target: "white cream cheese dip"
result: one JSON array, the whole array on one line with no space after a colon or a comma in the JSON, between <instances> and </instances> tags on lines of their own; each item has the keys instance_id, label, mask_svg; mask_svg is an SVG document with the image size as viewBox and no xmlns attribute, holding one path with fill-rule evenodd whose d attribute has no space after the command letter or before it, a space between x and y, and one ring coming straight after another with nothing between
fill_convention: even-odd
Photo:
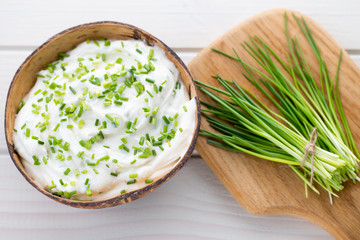
<instances>
[{"instance_id":1,"label":"white cream cheese dip","mask_svg":"<svg viewBox=\"0 0 360 240\"><path fill-rule=\"evenodd\" d=\"M20 154L26 171L40 186L54 194L71 199L84 200L103 200L144 187L168 173L185 153L190 144L195 127L196 101L190 98L177 69L158 46L149 46L139 40L101 40L95 41L91 40L80 44L74 49L66 53L59 54L59 60L48 65L46 69L39 72L36 84L22 101L21 108L16 118L13 138L16 151Z\"/></svg>"}]
</instances>

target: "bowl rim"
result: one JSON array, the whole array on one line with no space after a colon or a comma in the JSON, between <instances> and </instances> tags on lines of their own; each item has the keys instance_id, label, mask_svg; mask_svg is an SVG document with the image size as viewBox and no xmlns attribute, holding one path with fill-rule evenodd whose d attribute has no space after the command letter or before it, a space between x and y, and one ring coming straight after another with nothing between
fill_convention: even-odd
<instances>
[{"instance_id":1,"label":"bowl rim","mask_svg":"<svg viewBox=\"0 0 360 240\"><path fill-rule=\"evenodd\" d=\"M14 164L18 170L27 181L29 183L40 192L51 199L71 207L91 209L96 209L116 206L124 204L140 198L151 192L173 177L185 164L190 157L195 147L200 128L201 118L199 95L193 78L190 72L184 63L176 53L162 41L156 37L142 29L129 24L115 21L97 21L78 25L66 29L52 36L38 47L27 57L16 71L9 87L6 99L4 123L6 142L9 154ZM169 54L173 56L175 61L177 61L189 77L190 81L194 88L194 97L196 102L195 123L195 127L190 144L185 153L171 169L170 171L152 183L147 185L144 187L109 198L103 200L87 201L66 199L53 194L40 187L27 173L21 162L21 156L16 151L13 144L10 143L7 129L8 127L7 122L9 103L9 96L17 77L29 61L38 53L47 46L51 45L52 41L66 34L80 29L86 27L106 25L107 24L111 24L122 27L133 29L136 33L140 32L142 35L159 42ZM15 160L14 156L16 153L19 157L19 163ZM135 35L133 39L142 39L136 36Z\"/></svg>"}]
</instances>

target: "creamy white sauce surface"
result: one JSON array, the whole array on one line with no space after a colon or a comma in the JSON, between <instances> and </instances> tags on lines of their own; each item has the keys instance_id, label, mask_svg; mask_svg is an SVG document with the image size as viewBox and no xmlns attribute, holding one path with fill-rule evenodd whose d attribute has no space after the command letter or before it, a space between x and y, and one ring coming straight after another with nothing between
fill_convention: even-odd
<instances>
[{"instance_id":1,"label":"creamy white sauce surface","mask_svg":"<svg viewBox=\"0 0 360 240\"><path fill-rule=\"evenodd\" d=\"M162 177L174 167L189 147L195 126L196 99L190 99L177 69L158 46L149 46L138 40L118 41L99 40L84 42L65 54L60 54L61 59L49 65L47 69L40 71L35 85L24 99L25 104L16 116L13 138L16 150L21 156L26 170L33 179L46 190L63 197L81 200L102 200L141 188Z\"/></svg>"}]
</instances>

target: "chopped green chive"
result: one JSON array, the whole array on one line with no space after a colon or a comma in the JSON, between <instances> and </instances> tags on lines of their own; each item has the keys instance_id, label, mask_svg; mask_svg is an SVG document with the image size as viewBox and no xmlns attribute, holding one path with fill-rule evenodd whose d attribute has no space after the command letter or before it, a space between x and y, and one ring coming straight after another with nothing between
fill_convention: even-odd
<instances>
[{"instance_id":1,"label":"chopped green chive","mask_svg":"<svg viewBox=\"0 0 360 240\"><path fill-rule=\"evenodd\" d=\"M145 182L147 184L149 184L153 182L154 181L150 179L146 179Z\"/></svg>"},{"instance_id":2,"label":"chopped green chive","mask_svg":"<svg viewBox=\"0 0 360 240\"><path fill-rule=\"evenodd\" d=\"M128 101L130 99L123 97L119 96L118 98L123 101Z\"/></svg>"},{"instance_id":3,"label":"chopped green chive","mask_svg":"<svg viewBox=\"0 0 360 240\"><path fill-rule=\"evenodd\" d=\"M38 158L34 155L32 158L34 159L34 165L39 165L42 163L40 163Z\"/></svg>"},{"instance_id":4,"label":"chopped green chive","mask_svg":"<svg viewBox=\"0 0 360 240\"><path fill-rule=\"evenodd\" d=\"M54 129L54 131L57 131L58 127L59 129L60 124L59 122Z\"/></svg>"},{"instance_id":5,"label":"chopped green chive","mask_svg":"<svg viewBox=\"0 0 360 240\"><path fill-rule=\"evenodd\" d=\"M123 60L121 59L123 58L118 58L116 61L116 63L121 64Z\"/></svg>"},{"instance_id":6,"label":"chopped green chive","mask_svg":"<svg viewBox=\"0 0 360 240\"><path fill-rule=\"evenodd\" d=\"M81 117L83 112L83 108L81 105L77 116L77 117Z\"/></svg>"},{"instance_id":7,"label":"chopped green chive","mask_svg":"<svg viewBox=\"0 0 360 240\"><path fill-rule=\"evenodd\" d=\"M106 160L110 159L110 156L108 155L106 155L101 158L98 160Z\"/></svg>"},{"instance_id":8,"label":"chopped green chive","mask_svg":"<svg viewBox=\"0 0 360 240\"><path fill-rule=\"evenodd\" d=\"M92 191L89 189L87 189L86 192L87 196L92 196Z\"/></svg>"},{"instance_id":9,"label":"chopped green chive","mask_svg":"<svg viewBox=\"0 0 360 240\"><path fill-rule=\"evenodd\" d=\"M159 109L159 107L155 107L153 110L153 112L152 112L154 115L157 114L157 113Z\"/></svg>"},{"instance_id":10,"label":"chopped green chive","mask_svg":"<svg viewBox=\"0 0 360 240\"><path fill-rule=\"evenodd\" d=\"M52 82L49 86L50 89L54 90L58 85L56 83Z\"/></svg>"},{"instance_id":11,"label":"chopped green chive","mask_svg":"<svg viewBox=\"0 0 360 240\"><path fill-rule=\"evenodd\" d=\"M118 93L121 94L122 94L126 87L126 85L121 85L118 90Z\"/></svg>"},{"instance_id":12,"label":"chopped green chive","mask_svg":"<svg viewBox=\"0 0 360 240\"><path fill-rule=\"evenodd\" d=\"M153 144L151 145L156 146L162 145L162 142L163 141L159 140L161 137L157 139L160 141L158 141L153 142ZM161 139L163 140L165 138Z\"/></svg>"},{"instance_id":13,"label":"chopped green chive","mask_svg":"<svg viewBox=\"0 0 360 240\"><path fill-rule=\"evenodd\" d=\"M159 136L158 141L161 141L165 139L167 135L164 135L160 137ZM159 145L161 145L160 143Z\"/></svg>"},{"instance_id":14,"label":"chopped green chive","mask_svg":"<svg viewBox=\"0 0 360 240\"><path fill-rule=\"evenodd\" d=\"M170 124L170 122L166 116L164 115L162 118L166 124Z\"/></svg>"},{"instance_id":15,"label":"chopped green chive","mask_svg":"<svg viewBox=\"0 0 360 240\"><path fill-rule=\"evenodd\" d=\"M83 94L83 96L87 95L88 91L88 87L85 87L83 90L82 96Z\"/></svg>"},{"instance_id":16,"label":"chopped green chive","mask_svg":"<svg viewBox=\"0 0 360 240\"><path fill-rule=\"evenodd\" d=\"M105 117L109 119L111 121L115 120L113 118L113 116L112 118L109 114L105 114Z\"/></svg>"},{"instance_id":17,"label":"chopped green chive","mask_svg":"<svg viewBox=\"0 0 360 240\"><path fill-rule=\"evenodd\" d=\"M133 180L127 181L127 185L133 184L136 183L136 179L131 179Z\"/></svg>"},{"instance_id":18,"label":"chopped green chive","mask_svg":"<svg viewBox=\"0 0 360 240\"><path fill-rule=\"evenodd\" d=\"M155 81L151 79L147 78L145 80L150 83L155 83Z\"/></svg>"},{"instance_id":19,"label":"chopped green chive","mask_svg":"<svg viewBox=\"0 0 360 240\"><path fill-rule=\"evenodd\" d=\"M139 144L142 146L143 145L145 141L145 137L141 137L139 141Z\"/></svg>"},{"instance_id":20,"label":"chopped green chive","mask_svg":"<svg viewBox=\"0 0 360 240\"><path fill-rule=\"evenodd\" d=\"M28 127L26 130L26 137L30 137L30 129Z\"/></svg>"},{"instance_id":21,"label":"chopped green chive","mask_svg":"<svg viewBox=\"0 0 360 240\"><path fill-rule=\"evenodd\" d=\"M72 196L73 195L77 193L77 191L67 192L65 190L64 195L67 199L70 199Z\"/></svg>"},{"instance_id":22,"label":"chopped green chive","mask_svg":"<svg viewBox=\"0 0 360 240\"><path fill-rule=\"evenodd\" d=\"M62 179L59 179L60 184L63 186L64 186L64 183Z\"/></svg>"},{"instance_id":23,"label":"chopped green chive","mask_svg":"<svg viewBox=\"0 0 360 240\"><path fill-rule=\"evenodd\" d=\"M157 93L158 95L158 88L156 84L155 85L154 83L153 88L156 94Z\"/></svg>"},{"instance_id":24,"label":"chopped green chive","mask_svg":"<svg viewBox=\"0 0 360 240\"><path fill-rule=\"evenodd\" d=\"M114 100L114 103L117 105L122 105L123 103L122 102L118 100Z\"/></svg>"},{"instance_id":25,"label":"chopped green chive","mask_svg":"<svg viewBox=\"0 0 360 240\"><path fill-rule=\"evenodd\" d=\"M121 125L120 124L120 121L118 117L115 117L113 123L117 126Z\"/></svg>"},{"instance_id":26,"label":"chopped green chive","mask_svg":"<svg viewBox=\"0 0 360 240\"><path fill-rule=\"evenodd\" d=\"M48 186L49 191L50 190L57 187L56 183L55 185L53 181L52 180L52 185Z\"/></svg>"},{"instance_id":27,"label":"chopped green chive","mask_svg":"<svg viewBox=\"0 0 360 240\"><path fill-rule=\"evenodd\" d=\"M101 83L99 78L95 77L96 78L90 78L89 81L91 83L94 85L101 86Z\"/></svg>"},{"instance_id":28,"label":"chopped green chive","mask_svg":"<svg viewBox=\"0 0 360 240\"><path fill-rule=\"evenodd\" d=\"M153 117L151 123L154 125L156 125L156 119L157 118Z\"/></svg>"},{"instance_id":29,"label":"chopped green chive","mask_svg":"<svg viewBox=\"0 0 360 240\"><path fill-rule=\"evenodd\" d=\"M136 51L140 54L142 54L142 51L137 48Z\"/></svg>"},{"instance_id":30,"label":"chopped green chive","mask_svg":"<svg viewBox=\"0 0 360 240\"><path fill-rule=\"evenodd\" d=\"M155 50L151 49L150 48L148 57L151 58L153 57L154 51Z\"/></svg>"},{"instance_id":31,"label":"chopped green chive","mask_svg":"<svg viewBox=\"0 0 360 240\"><path fill-rule=\"evenodd\" d=\"M128 147L124 144L120 145L119 148L120 150L123 149L128 152L130 151Z\"/></svg>"},{"instance_id":32,"label":"chopped green chive","mask_svg":"<svg viewBox=\"0 0 360 240\"><path fill-rule=\"evenodd\" d=\"M75 95L76 95L76 92L74 88L70 86L69 87L70 91Z\"/></svg>"},{"instance_id":33,"label":"chopped green chive","mask_svg":"<svg viewBox=\"0 0 360 240\"><path fill-rule=\"evenodd\" d=\"M146 91L151 98L153 98L153 96L147 89Z\"/></svg>"},{"instance_id":34,"label":"chopped green chive","mask_svg":"<svg viewBox=\"0 0 360 240\"><path fill-rule=\"evenodd\" d=\"M64 171L64 175L68 175L69 174L71 170L68 168Z\"/></svg>"},{"instance_id":35,"label":"chopped green chive","mask_svg":"<svg viewBox=\"0 0 360 240\"><path fill-rule=\"evenodd\" d=\"M40 89L38 90L33 94L35 95L39 94L42 90Z\"/></svg>"},{"instance_id":36,"label":"chopped green chive","mask_svg":"<svg viewBox=\"0 0 360 240\"><path fill-rule=\"evenodd\" d=\"M98 136L101 138L99 139L104 139L104 135L103 135L102 131L99 131Z\"/></svg>"},{"instance_id":37,"label":"chopped green chive","mask_svg":"<svg viewBox=\"0 0 360 240\"><path fill-rule=\"evenodd\" d=\"M129 174L129 178L137 178L138 176L138 174L136 173L131 173L133 174Z\"/></svg>"},{"instance_id":38,"label":"chopped green chive","mask_svg":"<svg viewBox=\"0 0 360 240\"><path fill-rule=\"evenodd\" d=\"M78 122L78 125L79 129L82 129L85 123L85 121L86 120L82 119Z\"/></svg>"},{"instance_id":39,"label":"chopped green chive","mask_svg":"<svg viewBox=\"0 0 360 240\"><path fill-rule=\"evenodd\" d=\"M59 54L58 52L58 57L61 61L62 60L66 57L69 57L69 54L64 53L60 52Z\"/></svg>"}]
</instances>

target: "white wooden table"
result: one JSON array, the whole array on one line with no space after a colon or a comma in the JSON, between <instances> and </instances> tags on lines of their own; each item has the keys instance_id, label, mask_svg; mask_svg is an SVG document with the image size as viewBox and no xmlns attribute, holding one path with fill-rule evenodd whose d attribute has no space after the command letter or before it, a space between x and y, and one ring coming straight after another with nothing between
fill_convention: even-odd
<instances>
[{"instance_id":1,"label":"white wooden table","mask_svg":"<svg viewBox=\"0 0 360 240\"><path fill-rule=\"evenodd\" d=\"M0 239L120 239L262 239L333 239L330 235L318 227L302 220L289 217L275 216L266 217L253 215L247 212L235 201L199 156L195 153L184 168L172 179L159 189L143 198L122 206L99 210L88 210L74 209L55 202L42 195L27 183L16 169L8 154L3 136L0 141ZM88 0L78 1L0 0L0 109L3 113L8 87L15 72L19 66L32 51L51 36L69 27L84 23L105 20L124 22L143 28L161 39L177 52L186 64L203 48L229 29L249 17L262 11L273 8L290 8L308 15L317 21L349 52L356 63L360 66L360 1L342 1L330 0L326 1L304 0L299 1L277 0L273 1L259 0L246 1L236 0L227 1L193 0L167 1L163 0L110 1L104 0L100 1ZM0 128L0 134L4 135L3 127Z\"/></svg>"}]
</instances>

